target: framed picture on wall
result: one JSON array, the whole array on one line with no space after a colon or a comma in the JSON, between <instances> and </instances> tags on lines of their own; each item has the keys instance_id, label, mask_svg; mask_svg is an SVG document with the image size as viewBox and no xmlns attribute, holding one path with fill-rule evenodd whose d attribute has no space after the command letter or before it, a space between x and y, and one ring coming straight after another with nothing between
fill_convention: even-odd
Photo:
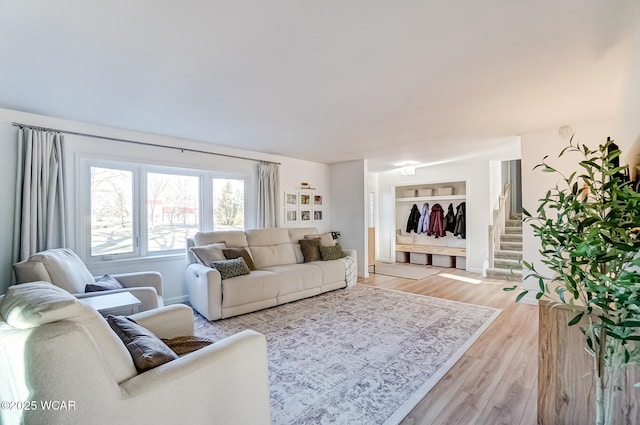
<instances>
[{"instance_id":1,"label":"framed picture on wall","mask_svg":"<svg viewBox=\"0 0 640 425\"><path fill-rule=\"evenodd\" d=\"M322 221L323 219L323 211L321 210L314 210L313 213L313 221Z\"/></svg>"},{"instance_id":2,"label":"framed picture on wall","mask_svg":"<svg viewBox=\"0 0 640 425\"><path fill-rule=\"evenodd\" d=\"M300 222L308 222L312 221L313 213L313 211L309 209L301 209L300 212Z\"/></svg>"},{"instance_id":3,"label":"framed picture on wall","mask_svg":"<svg viewBox=\"0 0 640 425\"><path fill-rule=\"evenodd\" d=\"M311 199L312 195L303 193L300 193L300 205L311 205Z\"/></svg>"},{"instance_id":4,"label":"framed picture on wall","mask_svg":"<svg viewBox=\"0 0 640 425\"><path fill-rule=\"evenodd\" d=\"M323 204L323 199L322 195L314 195L314 200L313 204L317 206L319 206Z\"/></svg>"},{"instance_id":5,"label":"framed picture on wall","mask_svg":"<svg viewBox=\"0 0 640 425\"><path fill-rule=\"evenodd\" d=\"M298 210L294 209L286 209L285 212L285 223L289 224L293 224L298 222Z\"/></svg>"},{"instance_id":6,"label":"framed picture on wall","mask_svg":"<svg viewBox=\"0 0 640 425\"><path fill-rule=\"evenodd\" d=\"M285 206L286 207L294 207L298 206L298 193L296 192L285 192L284 198Z\"/></svg>"}]
</instances>

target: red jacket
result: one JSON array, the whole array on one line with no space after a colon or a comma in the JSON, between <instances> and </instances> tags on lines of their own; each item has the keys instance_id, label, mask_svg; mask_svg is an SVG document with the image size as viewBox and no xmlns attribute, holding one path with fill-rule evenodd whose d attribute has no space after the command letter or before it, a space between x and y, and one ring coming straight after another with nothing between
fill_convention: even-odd
<instances>
[{"instance_id":1,"label":"red jacket","mask_svg":"<svg viewBox=\"0 0 640 425\"><path fill-rule=\"evenodd\" d=\"M430 216L429 227L427 235L429 236L442 237L446 236L444 225L444 218L443 209L440 204L436 204L432 207Z\"/></svg>"}]
</instances>

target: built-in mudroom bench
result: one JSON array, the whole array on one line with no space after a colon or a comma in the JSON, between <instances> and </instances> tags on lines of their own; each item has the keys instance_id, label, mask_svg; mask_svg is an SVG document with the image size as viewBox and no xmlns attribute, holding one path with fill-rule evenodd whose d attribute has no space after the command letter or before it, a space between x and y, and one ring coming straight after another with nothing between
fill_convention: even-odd
<instances>
[{"instance_id":1,"label":"built-in mudroom bench","mask_svg":"<svg viewBox=\"0 0 640 425\"><path fill-rule=\"evenodd\" d=\"M462 269L466 269L466 248L435 245L409 244L396 244L396 262L410 262L416 264L431 265L443 267L453 267Z\"/></svg>"},{"instance_id":2,"label":"built-in mudroom bench","mask_svg":"<svg viewBox=\"0 0 640 425\"><path fill-rule=\"evenodd\" d=\"M466 181L447 182L416 184L396 186L396 229L395 242L396 262L409 262L415 264L466 269L466 227L462 232L450 230L436 231L437 227L425 225L425 210L428 216L427 223L431 223L434 218L443 220L441 228L446 226L445 216L452 211L457 219L458 211L462 211L464 217L466 206ZM440 205L441 209L438 214L432 215L434 205ZM414 204L417 208L419 213L415 213ZM417 225L416 218L420 218Z\"/></svg>"}]
</instances>

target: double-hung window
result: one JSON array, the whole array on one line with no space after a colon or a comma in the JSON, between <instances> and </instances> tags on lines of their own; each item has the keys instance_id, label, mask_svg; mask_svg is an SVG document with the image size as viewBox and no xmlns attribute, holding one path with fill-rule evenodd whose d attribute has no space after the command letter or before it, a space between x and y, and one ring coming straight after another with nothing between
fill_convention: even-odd
<instances>
[{"instance_id":1,"label":"double-hung window","mask_svg":"<svg viewBox=\"0 0 640 425\"><path fill-rule=\"evenodd\" d=\"M81 201L88 213L81 216L78 227L80 242L88 258L99 259L133 258L183 253L186 238L191 237L199 230L226 229L244 230L244 198L246 179L242 177L219 176L216 172L86 159L82 162L84 171L89 178L89 184L81 186Z\"/></svg>"}]
</instances>

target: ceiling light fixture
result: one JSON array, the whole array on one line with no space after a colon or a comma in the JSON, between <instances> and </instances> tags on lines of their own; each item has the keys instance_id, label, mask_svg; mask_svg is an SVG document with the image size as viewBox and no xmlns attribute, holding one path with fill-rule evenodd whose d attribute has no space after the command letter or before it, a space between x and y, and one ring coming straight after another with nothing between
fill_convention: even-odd
<instances>
[{"instance_id":1,"label":"ceiling light fixture","mask_svg":"<svg viewBox=\"0 0 640 425\"><path fill-rule=\"evenodd\" d=\"M415 175L415 166L410 166L409 165L402 167L400 170L400 174L403 176L411 175Z\"/></svg>"}]
</instances>

